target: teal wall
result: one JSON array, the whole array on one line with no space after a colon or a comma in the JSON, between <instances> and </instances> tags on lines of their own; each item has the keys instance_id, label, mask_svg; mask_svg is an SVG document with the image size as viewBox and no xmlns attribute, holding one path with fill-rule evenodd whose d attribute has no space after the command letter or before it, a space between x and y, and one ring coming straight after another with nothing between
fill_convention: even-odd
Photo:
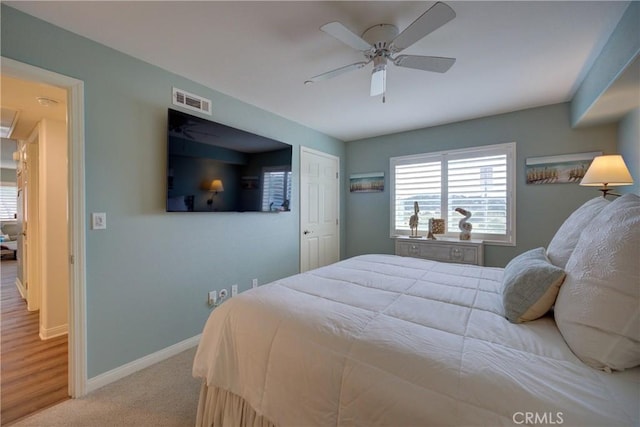
<instances>
[{"instance_id":1,"label":"teal wall","mask_svg":"<svg viewBox=\"0 0 640 427\"><path fill-rule=\"evenodd\" d=\"M571 107L572 121L573 126L579 125L581 120L593 105L632 61L640 54L640 1L631 1L621 19L576 92L573 98Z\"/></svg>"},{"instance_id":2,"label":"teal wall","mask_svg":"<svg viewBox=\"0 0 640 427\"><path fill-rule=\"evenodd\" d=\"M0 170L0 181L5 182L11 182L16 183L17 181L17 176L16 169L12 169L2 168Z\"/></svg>"},{"instance_id":3,"label":"teal wall","mask_svg":"<svg viewBox=\"0 0 640 427\"><path fill-rule=\"evenodd\" d=\"M630 193L640 194L640 108L636 108L627 114L619 124L618 135L618 152L622 155L634 181L634 185L617 187L615 191L622 193Z\"/></svg>"},{"instance_id":4,"label":"teal wall","mask_svg":"<svg viewBox=\"0 0 640 427\"><path fill-rule=\"evenodd\" d=\"M389 235L390 220L389 157L510 142L517 142L516 230L517 246L488 245L485 249L485 265L504 266L514 256L528 249L547 245L555 231L574 209L587 200L600 194L592 188L574 184L526 185L524 171L525 158L532 157L598 151L615 154L617 141L617 125L613 124L582 129L572 129L570 122L570 105L565 103L424 129L356 141L347 143L347 174L385 171L386 187L384 193L347 193L346 207L347 221L347 257L370 252L393 253L395 245Z\"/></svg>"},{"instance_id":5,"label":"teal wall","mask_svg":"<svg viewBox=\"0 0 640 427\"><path fill-rule=\"evenodd\" d=\"M258 278L261 284L299 271L299 223L298 198L299 148L303 145L338 156L344 169L345 143L255 107L2 5L1 12L1 52L3 56L85 81L85 136L86 212L106 212L108 229L101 231L86 230L88 374L90 378L199 334L210 311L205 301L208 291L238 284L241 290L249 289L252 278ZM291 212L277 214L255 213L165 213L167 108L171 106L171 91L173 86L213 99L213 120L291 144L293 148L294 199ZM341 233L345 237L344 218Z\"/></svg>"}]
</instances>

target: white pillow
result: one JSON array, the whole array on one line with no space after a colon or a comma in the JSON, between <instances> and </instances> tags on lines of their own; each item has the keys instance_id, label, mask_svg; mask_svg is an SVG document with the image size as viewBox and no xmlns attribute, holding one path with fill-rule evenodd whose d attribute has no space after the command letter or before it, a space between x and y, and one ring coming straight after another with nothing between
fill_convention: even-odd
<instances>
[{"instance_id":1,"label":"white pillow","mask_svg":"<svg viewBox=\"0 0 640 427\"><path fill-rule=\"evenodd\" d=\"M559 329L572 351L585 363L595 368L607 370L622 370L640 365L640 195L627 194L610 203L584 230L565 268L566 279L558 294L554 310L556 321Z\"/></svg>"},{"instance_id":2,"label":"white pillow","mask_svg":"<svg viewBox=\"0 0 640 427\"><path fill-rule=\"evenodd\" d=\"M577 243L582 231L610 202L603 197L596 197L586 202L572 213L559 228L549 244L547 250L547 255L552 264L564 269L568 260L572 253Z\"/></svg>"}]
</instances>

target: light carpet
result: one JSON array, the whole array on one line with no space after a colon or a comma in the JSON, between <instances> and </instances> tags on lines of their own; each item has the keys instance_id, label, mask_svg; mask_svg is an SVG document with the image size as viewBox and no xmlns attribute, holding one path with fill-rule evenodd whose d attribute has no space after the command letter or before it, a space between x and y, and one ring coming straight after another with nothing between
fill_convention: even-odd
<instances>
[{"instance_id":1,"label":"light carpet","mask_svg":"<svg viewBox=\"0 0 640 427\"><path fill-rule=\"evenodd\" d=\"M14 424L15 427L54 427L58 426L81 427L123 427L127 426L190 427L195 425L196 413L201 381L192 377L191 369L196 349L195 347L101 388L80 399L68 400L23 419Z\"/></svg>"}]
</instances>

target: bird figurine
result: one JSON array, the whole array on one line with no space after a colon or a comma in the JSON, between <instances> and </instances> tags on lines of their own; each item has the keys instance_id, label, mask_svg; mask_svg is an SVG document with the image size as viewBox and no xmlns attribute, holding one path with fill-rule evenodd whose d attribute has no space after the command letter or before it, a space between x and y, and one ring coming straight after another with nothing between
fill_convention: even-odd
<instances>
[{"instance_id":1,"label":"bird figurine","mask_svg":"<svg viewBox=\"0 0 640 427\"><path fill-rule=\"evenodd\" d=\"M472 224L467 222L472 215L470 211L462 208L456 208L455 211L459 213L465 217L459 221L459 228L461 232L459 236L460 240L470 240L471 236Z\"/></svg>"},{"instance_id":2,"label":"bird figurine","mask_svg":"<svg viewBox=\"0 0 640 427\"><path fill-rule=\"evenodd\" d=\"M410 217L409 222L409 224L411 232L410 237L418 237L418 232L417 232L419 220L419 216L418 215L419 211L419 207L418 202L414 202L414 214Z\"/></svg>"}]
</instances>

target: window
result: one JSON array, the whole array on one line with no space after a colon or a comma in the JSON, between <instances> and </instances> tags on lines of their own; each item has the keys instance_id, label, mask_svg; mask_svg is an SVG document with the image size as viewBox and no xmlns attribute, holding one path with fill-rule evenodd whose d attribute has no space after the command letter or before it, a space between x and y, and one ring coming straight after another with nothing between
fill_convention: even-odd
<instances>
[{"instance_id":1,"label":"window","mask_svg":"<svg viewBox=\"0 0 640 427\"><path fill-rule=\"evenodd\" d=\"M473 213L469 221L473 224L472 237L494 243L515 244L515 142L453 151L421 154L390 158L391 184L391 236L410 234L409 219L414 212L414 201L419 203L420 233L425 235L429 218L446 218L446 234L456 238L459 232L458 223L463 217L454 209L461 207Z\"/></svg>"},{"instance_id":2,"label":"window","mask_svg":"<svg viewBox=\"0 0 640 427\"><path fill-rule=\"evenodd\" d=\"M15 220L15 216L17 211L17 188L15 183L1 182L0 185L0 220L2 221Z\"/></svg>"},{"instance_id":3,"label":"window","mask_svg":"<svg viewBox=\"0 0 640 427\"><path fill-rule=\"evenodd\" d=\"M263 169L262 211L290 210L291 190L291 172L288 168L284 167L271 167Z\"/></svg>"}]
</instances>

